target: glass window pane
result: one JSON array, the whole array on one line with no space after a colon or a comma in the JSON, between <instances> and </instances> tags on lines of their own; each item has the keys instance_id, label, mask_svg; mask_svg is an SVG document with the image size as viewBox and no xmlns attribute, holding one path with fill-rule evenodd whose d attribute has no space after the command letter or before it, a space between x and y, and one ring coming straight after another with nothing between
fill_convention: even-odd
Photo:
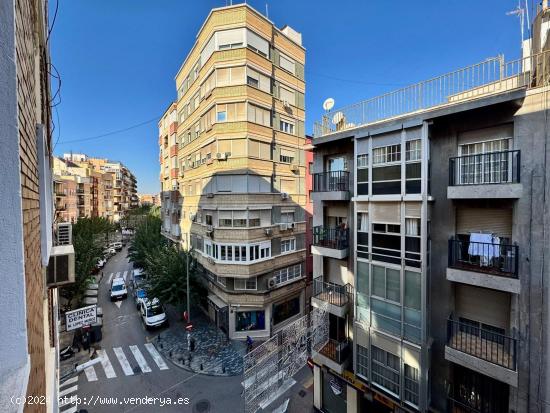
<instances>
[{"instance_id":1,"label":"glass window pane","mask_svg":"<svg viewBox=\"0 0 550 413\"><path fill-rule=\"evenodd\" d=\"M400 302L400 272L401 271L387 268L386 271L386 298L393 301Z\"/></svg>"},{"instance_id":2,"label":"glass window pane","mask_svg":"<svg viewBox=\"0 0 550 413\"><path fill-rule=\"evenodd\" d=\"M419 310L421 309L421 275L422 274L410 271L405 271L405 289L404 304L406 307L413 308Z\"/></svg>"},{"instance_id":3,"label":"glass window pane","mask_svg":"<svg viewBox=\"0 0 550 413\"><path fill-rule=\"evenodd\" d=\"M358 261L357 264L357 291L369 295L369 264L364 262Z\"/></svg>"},{"instance_id":4,"label":"glass window pane","mask_svg":"<svg viewBox=\"0 0 550 413\"><path fill-rule=\"evenodd\" d=\"M385 271L384 267L376 266L372 266L373 275L372 288L372 294L381 297L385 297Z\"/></svg>"}]
</instances>

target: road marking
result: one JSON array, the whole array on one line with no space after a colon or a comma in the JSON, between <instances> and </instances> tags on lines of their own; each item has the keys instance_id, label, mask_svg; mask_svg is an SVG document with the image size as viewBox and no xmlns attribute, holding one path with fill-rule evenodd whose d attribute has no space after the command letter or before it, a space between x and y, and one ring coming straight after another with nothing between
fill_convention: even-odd
<instances>
[{"instance_id":1,"label":"road marking","mask_svg":"<svg viewBox=\"0 0 550 413\"><path fill-rule=\"evenodd\" d=\"M61 410L60 413L76 413L77 409L77 406L73 406L65 410Z\"/></svg>"},{"instance_id":2,"label":"road marking","mask_svg":"<svg viewBox=\"0 0 550 413\"><path fill-rule=\"evenodd\" d=\"M147 373L152 371L148 365L142 354L139 349L136 345L131 345L129 347L133 354L141 369L144 373Z\"/></svg>"},{"instance_id":3,"label":"road marking","mask_svg":"<svg viewBox=\"0 0 550 413\"><path fill-rule=\"evenodd\" d=\"M64 390L59 393L59 396L62 397L68 394L75 392L78 388L79 387L75 385L75 386L68 388Z\"/></svg>"},{"instance_id":4,"label":"road marking","mask_svg":"<svg viewBox=\"0 0 550 413\"><path fill-rule=\"evenodd\" d=\"M166 364L161 356L152 343L146 343L145 346L148 351L159 368L161 370L166 370L170 368L166 365Z\"/></svg>"},{"instance_id":5,"label":"road marking","mask_svg":"<svg viewBox=\"0 0 550 413\"><path fill-rule=\"evenodd\" d=\"M60 384L60 387L63 387L70 384L76 383L78 380L78 376L69 379Z\"/></svg>"},{"instance_id":6,"label":"road marking","mask_svg":"<svg viewBox=\"0 0 550 413\"><path fill-rule=\"evenodd\" d=\"M122 304L122 303L123 302L118 300L114 302L117 307L120 308Z\"/></svg>"},{"instance_id":7,"label":"road marking","mask_svg":"<svg viewBox=\"0 0 550 413\"><path fill-rule=\"evenodd\" d=\"M114 347L113 350L126 376L134 374L130 364L127 359L121 347Z\"/></svg>"},{"instance_id":8,"label":"road marking","mask_svg":"<svg viewBox=\"0 0 550 413\"><path fill-rule=\"evenodd\" d=\"M78 396L75 394L68 396L60 396L59 399L60 400L59 405L60 408L69 406L70 405L76 404L77 398Z\"/></svg>"},{"instance_id":9,"label":"road marking","mask_svg":"<svg viewBox=\"0 0 550 413\"><path fill-rule=\"evenodd\" d=\"M101 357L101 363L107 377L108 378L115 378L116 374L111 363L105 350L97 350L98 355Z\"/></svg>"},{"instance_id":10,"label":"road marking","mask_svg":"<svg viewBox=\"0 0 550 413\"><path fill-rule=\"evenodd\" d=\"M114 274L115 273L110 273L109 280L108 278L108 283L110 284L113 278Z\"/></svg>"},{"instance_id":11,"label":"road marking","mask_svg":"<svg viewBox=\"0 0 550 413\"><path fill-rule=\"evenodd\" d=\"M84 370L87 378L89 382L98 380L96 375L95 370L93 366L89 366L91 367L88 367Z\"/></svg>"},{"instance_id":12,"label":"road marking","mask_svg":"<svg viewBox=\"0 0 550 413\"><path fill-rule=\"evenodd\" d=\"M123 276L124 281L126 282L126 278L127 278L128 271L124 271Z\"/></svg>"}]
</instances>

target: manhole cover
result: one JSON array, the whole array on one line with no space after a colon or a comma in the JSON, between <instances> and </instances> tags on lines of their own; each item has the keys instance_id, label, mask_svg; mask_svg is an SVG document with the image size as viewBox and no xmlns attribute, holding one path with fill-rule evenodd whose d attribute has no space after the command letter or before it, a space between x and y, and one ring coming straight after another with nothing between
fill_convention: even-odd
<instances>
[{"instance_id":1,"label":"manhole cover","mask_svg":"<svg viewBox=\"0 0 550 413\"><path fill-rule=\"evenodd\" d=\"M197 413L208 413L210 410L210 403L208 400L204 399L199 401L194 405L194 412Z\"/></svg>"},{"instance_id":2,"label":"manhole cover","mask_svg":"<svg viewBox=\"0 0 550 413\"><path fill-rule=\"evenodd\" d=\"M300 390L298 394L299 394L299 396L303 398L307 394L305 390Z\"/></svg>"}]
</instances>

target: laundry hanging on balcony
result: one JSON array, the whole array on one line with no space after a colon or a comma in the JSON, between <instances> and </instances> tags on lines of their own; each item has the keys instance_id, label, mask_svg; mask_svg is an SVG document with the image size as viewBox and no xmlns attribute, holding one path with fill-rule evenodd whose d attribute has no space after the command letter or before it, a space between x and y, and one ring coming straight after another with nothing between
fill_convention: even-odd
<instances>
[{"instance_id":1,"label":"laundry hanging on balcony","mask_svg":"<svg viewBox=\"0 0 550 413\"><path fill-rule=\"evenodd\" d=\"M500 238L486 233L470 233L470 241L468 249L468 254L472 256L480 256L480 265L488 266L492 258L498 258L500 255Z\"/></svg>"}]
</instances>

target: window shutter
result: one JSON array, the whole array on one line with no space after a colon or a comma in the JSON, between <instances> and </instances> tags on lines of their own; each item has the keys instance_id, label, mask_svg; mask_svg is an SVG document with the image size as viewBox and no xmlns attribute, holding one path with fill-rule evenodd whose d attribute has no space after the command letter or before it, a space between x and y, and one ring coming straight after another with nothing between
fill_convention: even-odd
<instances>
[{"instance_id":1,"label":"window shutter","mask_svg":"<svg viewBox=\"0 0 550 413\"><path fill-rule=\"evenodd\" d=\"M279 98L279 82L274 80L273 83L273 92L272 90L273 95L275 98Z\"/></svg>"},{"instance_id":2,"label":"window shutter","mask_svg":"<svg viewBox=\"0 0 550 413\"><path fill-rule=\"evenodd\" d=\"M274 65L279 66L280 62L279 56L279 52L278 49L274 48L273 47L271 55L272 57L272 61Z\"/></svg>"},{"instance_id":3,"label":"window shutter","mask_svg":"<svg viewBox=\"0 0 550 413\"><path fill-rule=\"evenodd\" d=\"M299 62L295 62L295 74L299 79L303 80L305 79L304 66L303 64Z\"/></svg>"},{"instance_id":4,"label":"window shutter","mask_svg":"<svg viewBox=\"0 0 550 413\"><path fill-rule=\"evenodd\" d=\"M305 126L303 121L297 121L296 124L296 135L300 137L304 137L305 135Z\"/></svg>"},{"instance_id":5,"label":"window shutter","mask_svg":"<svg viewBox=\"0 0 550 413\"><path fill-rule=\"evenodd\" d=\"M279 113L275 112L274 111L273 118L273 128L277 130L280 130L280 117Z\"/></svg>"},{"instance_id":6,"label":"window shutter","mask_svg":"<svg viewBox=\"0 0 550 413\"><path fill-rule=\"evenodd\" d=\"M295 105L299 108L301 109L305 109L305 98L304 94L298 91L295 91Z\"/></svg>"}]
</instances>

